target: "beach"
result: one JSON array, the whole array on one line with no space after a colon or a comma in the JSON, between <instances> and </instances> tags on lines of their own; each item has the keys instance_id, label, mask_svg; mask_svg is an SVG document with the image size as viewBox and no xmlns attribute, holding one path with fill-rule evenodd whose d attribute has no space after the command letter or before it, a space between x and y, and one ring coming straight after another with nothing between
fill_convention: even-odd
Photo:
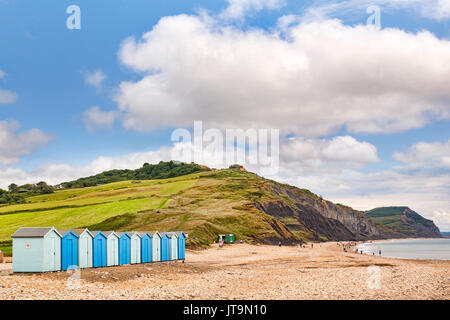
<instances>
[{"instance_id":1,"label":"beach","mask_svg":"<svg viewBox=\"0 0 450 320\"><path fill-rule=\"evenodd\" d=\"M450 261L410 260L387 258L356 253L354 246L344 252L343 247L334 242L328 242L306 247L257 245L242 244L226 245L223 249L213 244L209 249L198 251L187 250L185 263L178 261L81 270L79 273L58 272L42 274L10 274L10 263L0 264L0 299L259 299L450 299Z\"/></svg>"}]
</instances>

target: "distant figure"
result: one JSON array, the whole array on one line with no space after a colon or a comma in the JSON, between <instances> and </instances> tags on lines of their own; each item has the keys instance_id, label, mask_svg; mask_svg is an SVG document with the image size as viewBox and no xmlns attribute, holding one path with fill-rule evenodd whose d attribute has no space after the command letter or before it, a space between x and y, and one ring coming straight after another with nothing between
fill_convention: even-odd
<instances>
[{"instance_id":1,"label":"distant figure","mask_svg":"<svg viewBox=\"0 0 450 320\"><path fill-rule=\"evenodd\" d=\"M311 248L313 248L313 243L311 243Z\"/></svg>"},{"instance_id":2,"label":"distant figure","mask_svg":"<svg viewBox=\"0 0 450 320\"><path fill-rule=\"evenodd\" d=\"M279 241L278 246L281 247L281 241Z\"/></svg>"},{"instance_id":3,"label":"distant figure","mask_svg":"<svg viewBox=\"0 0 450 320\"><path fill-rule=\"evenodd\" d=\"M375 255L374 251L373 254L374 255Z\"/></svg>"},{"instance_id":4,"label":"distant figure","mask_svg":"<svg viewBox=\"0 0 450 320\"><path fill-rule=\"evenodd\" d=\"M379 254L381 257L381 250L379 250Z\"/></svg>"}]
</instances>

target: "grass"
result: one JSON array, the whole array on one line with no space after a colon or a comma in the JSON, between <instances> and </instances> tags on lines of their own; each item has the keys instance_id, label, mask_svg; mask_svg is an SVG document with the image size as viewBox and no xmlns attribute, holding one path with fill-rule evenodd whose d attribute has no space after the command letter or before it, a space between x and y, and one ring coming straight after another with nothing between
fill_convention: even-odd
<instances>
[{"instance_id":1,"label":"grass","mask_svg":"<svg viewBox=\"0 0 450 320\"><path fill-rule=\"evenodd\" d=\"M308 239L311 235L299 225L295 232L289 232L283 222L295 223L295 220L281 221L254 208L254 203L273 200L284 201L282 197L267 190L265 184L274 182L263 179L252 173L226 169L226 170L203 172L162 180L122 181L89 188L61 190L49 195L42 195L26 198L29 203L0 207L0 242L0 248L4 248L5 255L10 254L10 235L21 227L53 226L66 229L86 227L92 230L114 230L118 231L143 230L152 230L169 231L182 230L189 234L186 244L191 247L203 247L215 241L218 233L235 233L237 238L252 242L260 242L266 239Z\"/></svg>"}]
</instances>

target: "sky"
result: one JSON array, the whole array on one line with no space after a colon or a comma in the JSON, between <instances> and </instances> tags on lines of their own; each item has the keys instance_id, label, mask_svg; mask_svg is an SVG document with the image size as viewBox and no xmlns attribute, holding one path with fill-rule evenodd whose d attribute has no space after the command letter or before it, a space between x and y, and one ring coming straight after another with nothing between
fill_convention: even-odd
<instances>
[{"instance_id":1,"label":"sky","mask_svg":"<svg viewBox=\"0 0 450 320\"><path fill-rule=\"evenodd\" d=\"M364 210L382 206L407 206L434 221L442 231L450 231L450 0L351 0L337 1L245 0L63 1L36 1L0 0L0 188L6 188L11 183L35 183L42 180L54 184L116 168L138 168L145 162L154 163L173 158L173 150L179 145L171 140L174 129L185 128L192 131L194 121L202 121L204 128L215 128L224 131L231 128L278 129L280 138L279 170L267 178L306 188L330 200ZM205 156L202 164L210 165L211 159Z\"/></svg>"}]
</instances>

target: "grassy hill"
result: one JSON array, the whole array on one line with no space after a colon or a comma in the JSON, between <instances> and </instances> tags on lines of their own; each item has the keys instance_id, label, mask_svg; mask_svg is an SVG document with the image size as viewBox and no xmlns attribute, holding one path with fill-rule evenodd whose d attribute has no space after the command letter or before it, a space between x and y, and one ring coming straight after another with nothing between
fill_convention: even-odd
<instances>
[{"instance_id":1,"label":"grassy hill","mask_svg":"<svg viewBox=\"0 0 450 320\"><path fill-rule=\"evenodd\" d=\"M53 193L27 197L25 203L4 205L0 207L0 249L7 255L11 254L11 234L21 227L53 226L64 229L87 227L92 230L156 230L168 231L183 230L190 235L186 244L190 247L203 247L213 242L219 233L234 233L239 238L250 242L267 243L297 243L302 241L351 240L379 239L402 235L387 227L378 226L362 212L325 200L309 191L262 178L257 175L238 168L219 170L201 170L197 172L167 179L122 181L89 187L58 190Z\"/></svg>"},{"instance_id":2,"label":"grassy hill","mask_svg":"<svg viewBox=\"0 0 450 320\"><path fill-rule=\"evenodd\" d=\"M375 223L389 228L400 234L410 237L440 237L439 229L435 226L432 220L425 219L421 215L407 207L379 207L366 212L366 215L372 219Z\"/></svg>"}]
</instances>

